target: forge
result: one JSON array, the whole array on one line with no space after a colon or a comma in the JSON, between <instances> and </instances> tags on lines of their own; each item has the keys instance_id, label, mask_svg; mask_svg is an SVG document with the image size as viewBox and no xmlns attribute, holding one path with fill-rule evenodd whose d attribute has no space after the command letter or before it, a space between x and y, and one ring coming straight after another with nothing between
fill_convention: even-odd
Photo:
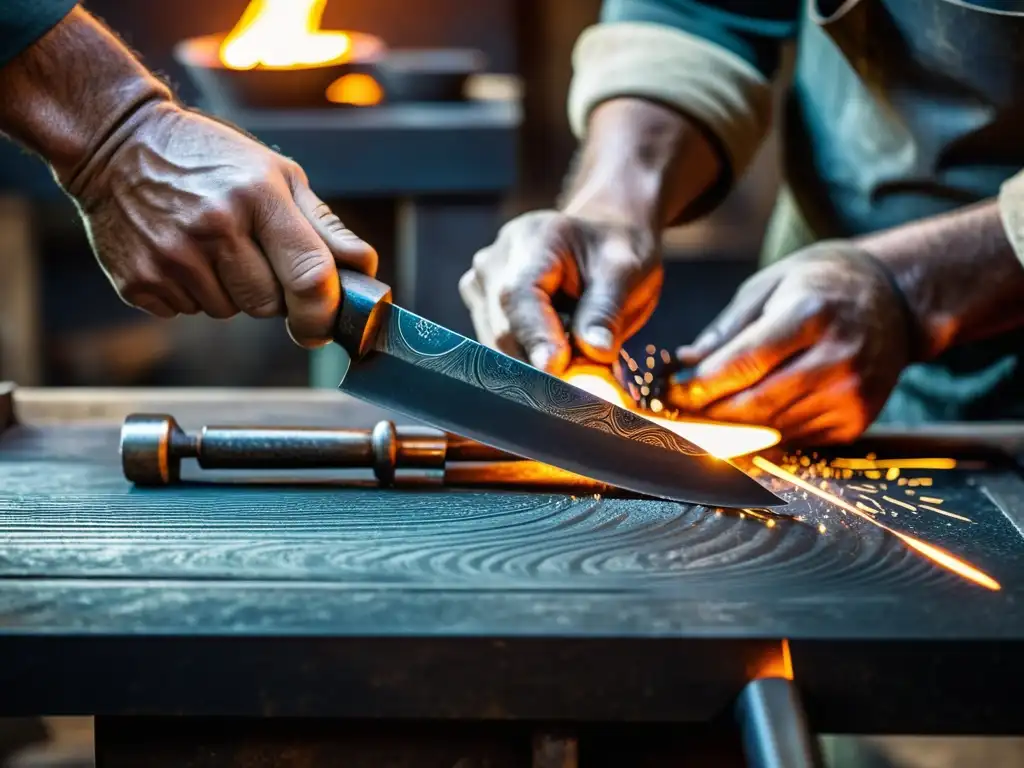
<instances>
[{"instance_id":1,"label":"forge","mask_svg":"<svg viewBox=\"0 0 1024 768\"><path fill-rule=\"evenodd\" d=\"M323 28L322 22L327 0L251 0L233 28L223 33L204 35L179 41L174 55L202 93L211 109L224 113L253 110L373 107L384 104L465 101L467 79L483 71L488 61L481 51L453 48L392 50L380 36L358 30L335 30Z\"/></svg>"},{"instance_id":2,"label":"forge","mask_svg":"<svg viewBox=\"0 0 1024 768\"><path fill-rule=\"evenodd\" d=\"M729 510L662 502L544 473L546 468L451 441L449 457L435 463L439 434L331 391L75 391L21 389L6 393L0 411L13 417L1 436L0 650L5 657L0 684L24 694L0 702L1 714L97 714L97 747L111 765L128 765L144 744L151 765L220 765L210 755L275 754L282 744L329 761L405 746L423 756L451 750L499 765L577 765L541 762L545 754L685 755L704 748L721 757L714 765L756 765L750 753L786 732L805 745L812 733L1019 734L1022 720L1013 700L1024 640L1024 477L1024 425L952 426L909 432L873 432L857 445L792 454L773 447L742 459L791 504L784 508ZM154 488L128 481L118 450L127 418L143 413L172 413L182 432L180 477ZM308 441L344 426L346 465L278 461L292 434ZM373 455L413 461L383 484ZM407 453L373 450L389 421ZM262 429L254 434L201 432L215 423ZM768 699L782 722L755 716ZM205 467L188 457L205 450Z\"/></svg>"}]
</instances>

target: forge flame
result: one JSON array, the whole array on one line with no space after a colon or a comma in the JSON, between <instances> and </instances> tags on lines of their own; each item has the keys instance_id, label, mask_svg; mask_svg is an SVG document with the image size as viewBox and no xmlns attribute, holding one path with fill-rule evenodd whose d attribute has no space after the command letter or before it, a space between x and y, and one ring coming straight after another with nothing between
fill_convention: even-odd
<instances>
[{"instance_id":1,"label":"forge flame","mask_svg":"<svg viewBox=\"0 0 1024 768\"><path fill-rule=\"evenodd\" d=\"M597 367L578 366L570 369L562 377L566 382L608 402L632 410L641 416L670 430L719 459L728 460L765 450L777 444L782 436L776 430L764 427L723 423L708 421L664 418L636 409L626 394L616 381L608 369Z\"/></svg>"},{"instance_id":2,"label":"forge flame","mask_svg":"<svg viewBox=\"0 0 1024 768\"><path fill-rule=\"evenodd\" d=\"M350 34L338 31L322 31L320 25L327 0L251 0L235 27L225 38L220 47L220 59L227 68L242 70L257 68L294 69L315 67L342 61L351 53L352 41Z\"/></svg>"}]
</instances>

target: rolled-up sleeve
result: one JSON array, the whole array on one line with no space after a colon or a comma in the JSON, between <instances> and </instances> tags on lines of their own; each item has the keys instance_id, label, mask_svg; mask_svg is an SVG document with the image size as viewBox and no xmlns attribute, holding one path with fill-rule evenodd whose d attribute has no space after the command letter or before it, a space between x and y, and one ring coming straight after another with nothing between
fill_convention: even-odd
<instances>
[{"instance_id":1,"label":"rolled-up sleeve","mask_svg":"<svg viewBox=\"0 0 1024 768\"><path fill-rule=\"evenodd\" d=\"M646 98L679 110L699 123L716 140L733 180L745 171L767 133L770 124L772 96L770 82L779 67L783 42L793 37L799 17L800 0L605 0L599 23L583 31L573 53L573 76L568 103L570 125L578 138L584 138L590 114L601 102L620 97Z\"/></svg>"},{"instance_id":2,"label":"rolled-up sleeve","mask_svg":"<svg viewBox=\"0 0 1024 768\"><path fill-rule=\"evenodd\" d=\"M37 41L56 25L78 4L78 0L0 0L0 67L5 66L19 54Z\"/></svg>"},{"instance_id":3,"label":"rolled-up sleeve","mask_svg":"<svg viewBox=\"0 0 1024 768\"><path fill-rule=\"evenodd\" d=\"M998 203L1003 224L1008 238L1018 258L1024 263L1024 171L1008 179L1001 187L998 199Z\"/></svg>"}]
</instances>

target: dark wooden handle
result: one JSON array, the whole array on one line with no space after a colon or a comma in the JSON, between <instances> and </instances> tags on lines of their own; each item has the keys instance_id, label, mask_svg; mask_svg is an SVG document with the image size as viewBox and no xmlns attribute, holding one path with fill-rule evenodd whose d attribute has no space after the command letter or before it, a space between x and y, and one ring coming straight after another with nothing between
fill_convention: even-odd
<instances>
[{"instance_id":1,"label":"dark wooden handle","mask_svg":"<svg viewBox=\"0 0 1024 768\"><path fill-rule=\"evenodd\" d=\"M391 288L385 284L364 274L350 270L342 269L338 271L341 284L341 302L335 329L334 339L349 355L353 360L359 360L371 348L382 319L382 308L390 304L392 299Z\"/></svg>"}]
</instances>

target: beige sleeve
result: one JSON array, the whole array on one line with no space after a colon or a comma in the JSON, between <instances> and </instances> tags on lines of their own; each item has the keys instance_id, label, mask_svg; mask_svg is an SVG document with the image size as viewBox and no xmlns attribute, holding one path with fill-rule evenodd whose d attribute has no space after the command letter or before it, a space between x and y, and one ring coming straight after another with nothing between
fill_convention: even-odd
<instances>
[{"instance_id":1,"label":"beige sleeve","mask_svg":"<svg viewBox=\"0 0 1024 768\"><path fill-rule=\"evenodd\" d=\"M1009 240L1019 259L1024 263L1024 170L1002 184L998 200L1002 221Z\"/></svg>"},{"instance_id":2,"label":"beige sleeve","mask_svg":"<svg viewBox=\"0 0 1024 768\"><path fill-rule=\"evenodd\" d=\"M734 179L739 178L750 163L767 133L771 117L772 95L770 83L756 69L733 53L692 34L659 24L632 22L597 24L584 31L577 42L573 55L573 75L568 102L570 124L577 138L584 138L590 113L598 104L611 98L627 96L648 98L676 107L700 122L717 136L730 160Z\"/></svg>"}]
</instances>

